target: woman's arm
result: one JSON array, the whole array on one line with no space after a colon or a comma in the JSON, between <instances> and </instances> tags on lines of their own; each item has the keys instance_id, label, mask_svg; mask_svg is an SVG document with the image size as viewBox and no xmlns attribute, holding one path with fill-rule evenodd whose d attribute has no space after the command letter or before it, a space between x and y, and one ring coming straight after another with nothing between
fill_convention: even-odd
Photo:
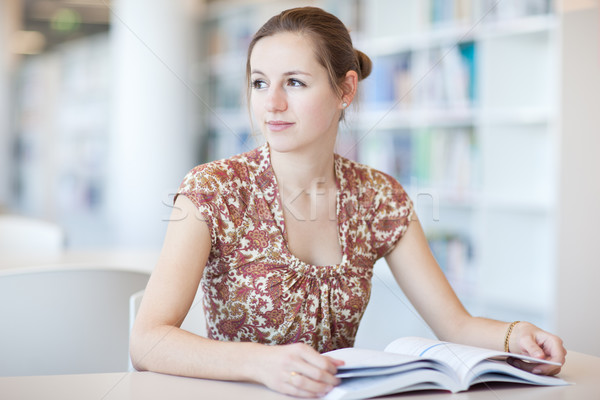
<instances>
[{"instance_id":1,"label":"woman's arm","mask_svg":"<svg viewBox=\"0 0 600 400\"><path fill-rule=\"evenodd\" d=\"M441 340L500 350L504 350L504 341L509 324L504 322L471 316L462 305L433 256L419 221L415 219L411 221L405 234L392 251L386 256L386 260L396 280L413 305ZM526 322L521 322L515 326L510 337L509 347L512 352L531 355L538 358L545 358L564 363L566 352L559 338ZM541 374L557 374L561 367L535 365L527 368Z\"/></svg>"},{"instance_id":2,"label":"woman's arm","mask_svg":"<svg viewBox=\"0 0 600 400\"><path fill-rule=\"evenodd\" d=\"M205 338L180 329L180 325L191 307L209 255L211 243L209 230L194 204L184 196L179 196L175 202L161 254L145 291L142 302L133 327L130 344L132 362L137 370L149 370L176 375L226 380L252 381L261 383L275 390L296 396L311 397L326 393L340 381L335 377L338 362L321 355L311 347L303 344L280 346L269 346L252 343L221 342Z\"/></svg>"}]
</instances>

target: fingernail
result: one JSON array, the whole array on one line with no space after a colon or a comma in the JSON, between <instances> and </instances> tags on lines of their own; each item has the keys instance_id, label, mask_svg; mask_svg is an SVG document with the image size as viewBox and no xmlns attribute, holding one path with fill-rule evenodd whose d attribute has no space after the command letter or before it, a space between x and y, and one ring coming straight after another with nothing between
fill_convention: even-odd
<instances>
[{"instance_id":1,"label":"fingernail","mask_svg":"<svg viewBox=\"0 0 600 400\"><path fill-rule=\"evenodd\" d=\"M541 368L534 368L532 371L532 373L536 374L540 374L542 372Z\"/></svg>"},{"instance_id":2,"label":"fingernail","mask_svg":"<svg viewBox=\"0 0 600 400\"><path fill-rule=\"evenodd\" d=\"M334 388L331 386L327 386L324 391L318 394L319 397L324 397Z\"/></svg>"}]
</instances>

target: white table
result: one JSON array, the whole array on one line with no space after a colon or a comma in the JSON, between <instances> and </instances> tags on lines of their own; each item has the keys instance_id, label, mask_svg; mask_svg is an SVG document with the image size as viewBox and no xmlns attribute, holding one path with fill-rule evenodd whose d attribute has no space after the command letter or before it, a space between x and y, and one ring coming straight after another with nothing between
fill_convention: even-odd
<instances>
[{"instance_id":1,"label":"white table","mask_svg":"<svg viewBox=\"0 0 600 400\"><path fill-rule=\"evenodd\" d=\"M254 399L259 400L290 399L290 397L279 394L257 384L186 378L147 372L69 375L17 377L0 377L0 398L10 400L31 400L35 399L56 400L161 400L168 399L187 400L220 399L227 400ZM437 391L417 392L388 397L386 399L431 399L512 400L577 400L600 399L600 358L571 351L567 358L567 362L560 375L564 379L575 384L569 386L555 387L540 387L511 384L496 384L480 385L468 391L455 394Z\"/></svg>"}]
</instances>

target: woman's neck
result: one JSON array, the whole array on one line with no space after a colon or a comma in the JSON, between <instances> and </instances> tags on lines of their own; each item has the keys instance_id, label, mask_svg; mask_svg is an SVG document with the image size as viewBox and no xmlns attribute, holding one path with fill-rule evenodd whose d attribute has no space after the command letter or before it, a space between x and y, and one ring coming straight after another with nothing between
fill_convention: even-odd
<instances>
[{"instance_id":1,"label":"woman's neck","mask_svg":"<svg viewBox=\"0 0 600 400\"><path fill-rule=\"evenodd\" d=\"M303 191L307 193L324 188L331 188L336 186L334 166L334 154L332 150L324 149L310 154L291 152L281 153L270 150L271 163L279 185L280 189L286 192L296 192Z\"/></svg>"}]
</instances>

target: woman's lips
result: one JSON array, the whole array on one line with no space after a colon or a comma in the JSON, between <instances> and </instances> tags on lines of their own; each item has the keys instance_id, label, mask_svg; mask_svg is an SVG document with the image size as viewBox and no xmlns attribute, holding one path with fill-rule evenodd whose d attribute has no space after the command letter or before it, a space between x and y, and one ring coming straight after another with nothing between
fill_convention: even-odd
<instances>
[{"instance_id":1,"label":"woman's lips","mask_svg":"<svg viewBox=\"0 0 600 400\"><path fill-rule=\"evenodd\" d=\"M282 131L294 125L294 123L285 121L267 121L266 125L270 131L273 131L277 132Z\"/></svg>"}]
</instances>

